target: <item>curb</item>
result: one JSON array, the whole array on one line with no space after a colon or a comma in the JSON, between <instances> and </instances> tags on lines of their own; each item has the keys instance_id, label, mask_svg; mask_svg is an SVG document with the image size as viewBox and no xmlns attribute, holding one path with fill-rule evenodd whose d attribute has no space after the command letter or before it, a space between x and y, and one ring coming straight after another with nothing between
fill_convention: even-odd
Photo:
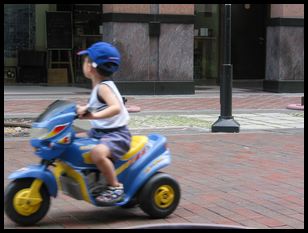
<instances>
[{"instance_id":1,"label":"curb","mask_svg":"<svg viewBox=\"0 0 308 233\"><path fill-rule=\"evenodd\" d=\"M4 122L4 127L19 127L26 128L30 128L32 127L31 124L16 122Z\"/></svg>"},{"instance_id":2,"label":"curb","mask_svg":"<svg viewBox=\"0 0 308 233\"><path fill-rule=\"evenodd\" d=\"M121 228L124 229L253 229L253 228L242 226L231 225L217 224L205 224L193 223L189 224L183 223L171 223L169 224L148 224L130 227L126 228Z\"/></svg>"}]
</instances>

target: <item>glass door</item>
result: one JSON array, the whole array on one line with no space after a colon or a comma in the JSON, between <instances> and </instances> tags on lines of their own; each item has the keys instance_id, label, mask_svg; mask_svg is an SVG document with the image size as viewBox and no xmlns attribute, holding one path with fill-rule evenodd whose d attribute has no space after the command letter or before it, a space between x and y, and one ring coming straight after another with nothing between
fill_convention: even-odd
<instances>
[{"instance_id":1,"label":"glass door","mask_svg":"<svg viewBox=\"0 0 308 233\"><path fill-rule=\"evenodd\" d=\"M74 45L75 54L79 51L87 48L96 42L103 40L102 29L102 4L73 4L74 34ZM89 83L91 82L88 79L84 78L82 70L82 61L80 56L75 55L74 60L75 62L75 72L76 82L80 84Z\"/></svg>"},{"instance_id":2,"label":"glass door","mask_svg":"<svg viewBox=\"0 0 308 233\"><path fill-rule=\"evenodd\" d=\"M195 14L194 37L194 79L196 84L207 85L216 85L218 79L219 69L219 8L219 4L195 4Z\"/></svg>"}]
</instances>

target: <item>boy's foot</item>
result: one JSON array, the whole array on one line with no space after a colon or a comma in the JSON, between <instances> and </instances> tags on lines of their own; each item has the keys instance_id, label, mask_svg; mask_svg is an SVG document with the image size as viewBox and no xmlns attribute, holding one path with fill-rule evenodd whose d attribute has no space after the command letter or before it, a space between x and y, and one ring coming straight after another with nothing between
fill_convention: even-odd
<instances>
[{"instance_id":1,"label":"boy's foot","mask_svg":"<svg viewBox=\"0 0 308 233\"><path fill-rule=\"evenodd\" d=\"M120 201L124 198L124 188L122 184L119 186L115 187L111 186L107 186L107 187L100 195L96 197L96 201L98 205L105 206L112 205Z\"/></svg>"}]
</instances>

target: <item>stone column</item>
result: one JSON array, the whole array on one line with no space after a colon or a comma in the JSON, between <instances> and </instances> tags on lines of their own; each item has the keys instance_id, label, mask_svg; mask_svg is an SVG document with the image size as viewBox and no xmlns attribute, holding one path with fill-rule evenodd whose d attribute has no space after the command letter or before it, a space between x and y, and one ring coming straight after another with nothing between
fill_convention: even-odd
<instances>
[{"instance_id":1,"label":"stone column","mask_svg":"<svg viewBox=\"0 0 308 233\"><path fill-rule=\"evenodd\" d=\"M193 52L194 4L103 4L103 40L114 44L121 51L122 59L121 70L114 75L114 79L123 94L194 94L193 67Z\"/></svg>"},{"instance_id":2,"label":"stone column","mask_svg":"<svg viewBox=\"0 0 308 233\"><path fill-rule=\"evenodd\" d=\"M280 92L304 92L304 4L271 4L269 25L267 26L266 63L266 75L263 86L265 91Z\"/></svg>"}]
</instances>

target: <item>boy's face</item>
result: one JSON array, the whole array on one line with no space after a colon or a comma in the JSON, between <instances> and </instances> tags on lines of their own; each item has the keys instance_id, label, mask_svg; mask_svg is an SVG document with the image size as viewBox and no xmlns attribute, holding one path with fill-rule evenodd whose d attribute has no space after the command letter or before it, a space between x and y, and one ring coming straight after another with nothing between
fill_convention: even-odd
<instances>
[{"instance_id":1,"label":"boy's face","mask_svg":"<svg viewBox=\"0 0 308 233\"><path fill-rule=\"evenodd\" d=\"M83 72L85 76L85 77L90 78L91 78L93 72L93 68L94 69L89 61L89 59L87 55L84 59L83 64Z\"/></svg>"}]
</instances>

